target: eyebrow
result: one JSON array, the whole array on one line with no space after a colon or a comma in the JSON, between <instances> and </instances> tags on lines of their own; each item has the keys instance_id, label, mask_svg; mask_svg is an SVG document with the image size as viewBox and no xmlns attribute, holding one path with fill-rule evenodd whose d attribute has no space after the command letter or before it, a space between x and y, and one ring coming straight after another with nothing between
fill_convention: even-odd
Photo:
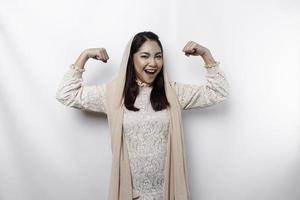
<instances>
[{"instance_id":1,"label":"eyebrow","mask_svg":"<svg viewBox=\"0 0 300 200\"><path fill-rule=\"evenodd\" d=\"M142 53L149 55L151 54L147 52L140 52L140 54L144 54ZM160 54L163 52L158 52L156 53L155 54L155 55Z\"/></svg>"}]
</instances>

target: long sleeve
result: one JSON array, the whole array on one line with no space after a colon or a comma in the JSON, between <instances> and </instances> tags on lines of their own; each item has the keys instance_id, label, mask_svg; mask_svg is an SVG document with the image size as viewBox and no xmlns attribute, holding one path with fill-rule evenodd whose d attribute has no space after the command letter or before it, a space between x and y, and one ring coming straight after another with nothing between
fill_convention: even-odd
<instances>
[{"instance_id":1,"label":"long sleeve","mask_svg":"<svg viewBox=\"0 0 300 200\"><path fill-rule=\"evenodd\" d=\"M84 70L75 69L71 64L69 69L60 82L56 94L56 99L64 105L78 109L96 112L104 113L106 114L105 102L105 98L106 84L85 86L83 83L82 74Z\"/></svg>"},{"instance_id":2,"label":"long sleeve","mask_svg":"<svg viewBox=\"0 0 300 200\"><path fill-rule=\"evenodd\" d=\"M207 107L221 102L225 100L229 93L229 85L226 79L225 73L220 69L216 73L212 74L206 73L206 78L207 82L203 85L187 84L180 83L173 81L170 82L172 87L174 88L178 98L181 108L181 109L185 110L193 108L202 107Z\"/></svg>"}]
</instances>

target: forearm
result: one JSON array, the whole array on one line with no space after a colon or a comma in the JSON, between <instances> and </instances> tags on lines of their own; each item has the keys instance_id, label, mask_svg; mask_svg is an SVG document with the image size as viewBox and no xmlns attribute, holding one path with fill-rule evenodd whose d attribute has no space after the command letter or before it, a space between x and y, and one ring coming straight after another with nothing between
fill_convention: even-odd
<instances>
[{"instance_id":1,"label":"forearm","mask_svg":"<svg viewBox=\"0 0 300 200\"><path fill-rule=\"evenodd\" d=\"M205 63L205 64L209 65L207 64L212 64L216 63L216 62L212 55L210 51L208 51L203 55L202 56L202 57ZM218 71L219 67L220 66L214 66L216 67L208 68L207 69L207 73L212 74L214 74Z\"/></svg>"},{"instance_id":2,"label":"forearm","mask_svg":"<svg viewBox=\"0 0 300 200\"><path fill-rule=\"evenodd\" d=\"M89 58L86 52L87 51L83 51L77 59L75 63L74 64L76 68L83 69L86 62Z\"/></svg>"}]
</instances>

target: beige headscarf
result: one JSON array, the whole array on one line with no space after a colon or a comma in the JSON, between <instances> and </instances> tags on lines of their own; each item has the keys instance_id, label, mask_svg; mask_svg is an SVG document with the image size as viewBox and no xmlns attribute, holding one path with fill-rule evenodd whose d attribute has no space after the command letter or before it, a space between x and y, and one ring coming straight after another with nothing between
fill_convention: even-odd
<instances>
[{"instance_id":1,"label":"beige headscarf","mask_svg":"<svg viewBox=\"0 0 300 200\"><path fill-rule=\"evenodd\" d=\"M108 200L133 200L133 192L130 167L129 159L126 145L122 127L124 108L123 89L125 84L126 74L126 70L133 36L126 46L123 55L117 78L116 78L107 84L107 114L109 127L111 136L112 160L111 176L109 190L109 196ZM181 109L175 92L170 85L166 69L165 60L164 62L164 82L166 95L170 105L168 109L171 119L167 148L167 155L165 163L164 180L164 196L163 200L189 200L190 196L188 188L188 177L186 165L184 140L181 117Z\"/></svg>"}]
</instances>

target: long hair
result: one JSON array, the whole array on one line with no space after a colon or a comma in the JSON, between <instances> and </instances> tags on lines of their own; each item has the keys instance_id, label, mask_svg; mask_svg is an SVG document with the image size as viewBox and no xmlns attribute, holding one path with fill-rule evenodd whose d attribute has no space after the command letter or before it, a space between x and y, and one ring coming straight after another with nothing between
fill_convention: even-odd
<instances>
[{"instance_id":1,"label":"long hair","mask_svg":"<svg viewBox=\"0 0 300 200\"><path fill-rule=\"evenodd\" d=\"M135 35L132 41L126 72L126 77L124 89L123 93L125 97L124 98L124 103L127 109L134 111L139 111L139 108L134 107L134 103L139 92L139 87L136 81L136 76L133 59L133 54L136 53L143 44L145 42L148 40L155 41L157 42L161 49L162 54L163 56L163 49L160 41L158 36L154 33L149 31L143 31L145 32L140 32ZM167 99L164 86L164 82L163 65L152 84L152 90L150 96L150 100L152 107L155 111L159 111L165 109L170 105Z\"/></svg>"}]
</instances>

